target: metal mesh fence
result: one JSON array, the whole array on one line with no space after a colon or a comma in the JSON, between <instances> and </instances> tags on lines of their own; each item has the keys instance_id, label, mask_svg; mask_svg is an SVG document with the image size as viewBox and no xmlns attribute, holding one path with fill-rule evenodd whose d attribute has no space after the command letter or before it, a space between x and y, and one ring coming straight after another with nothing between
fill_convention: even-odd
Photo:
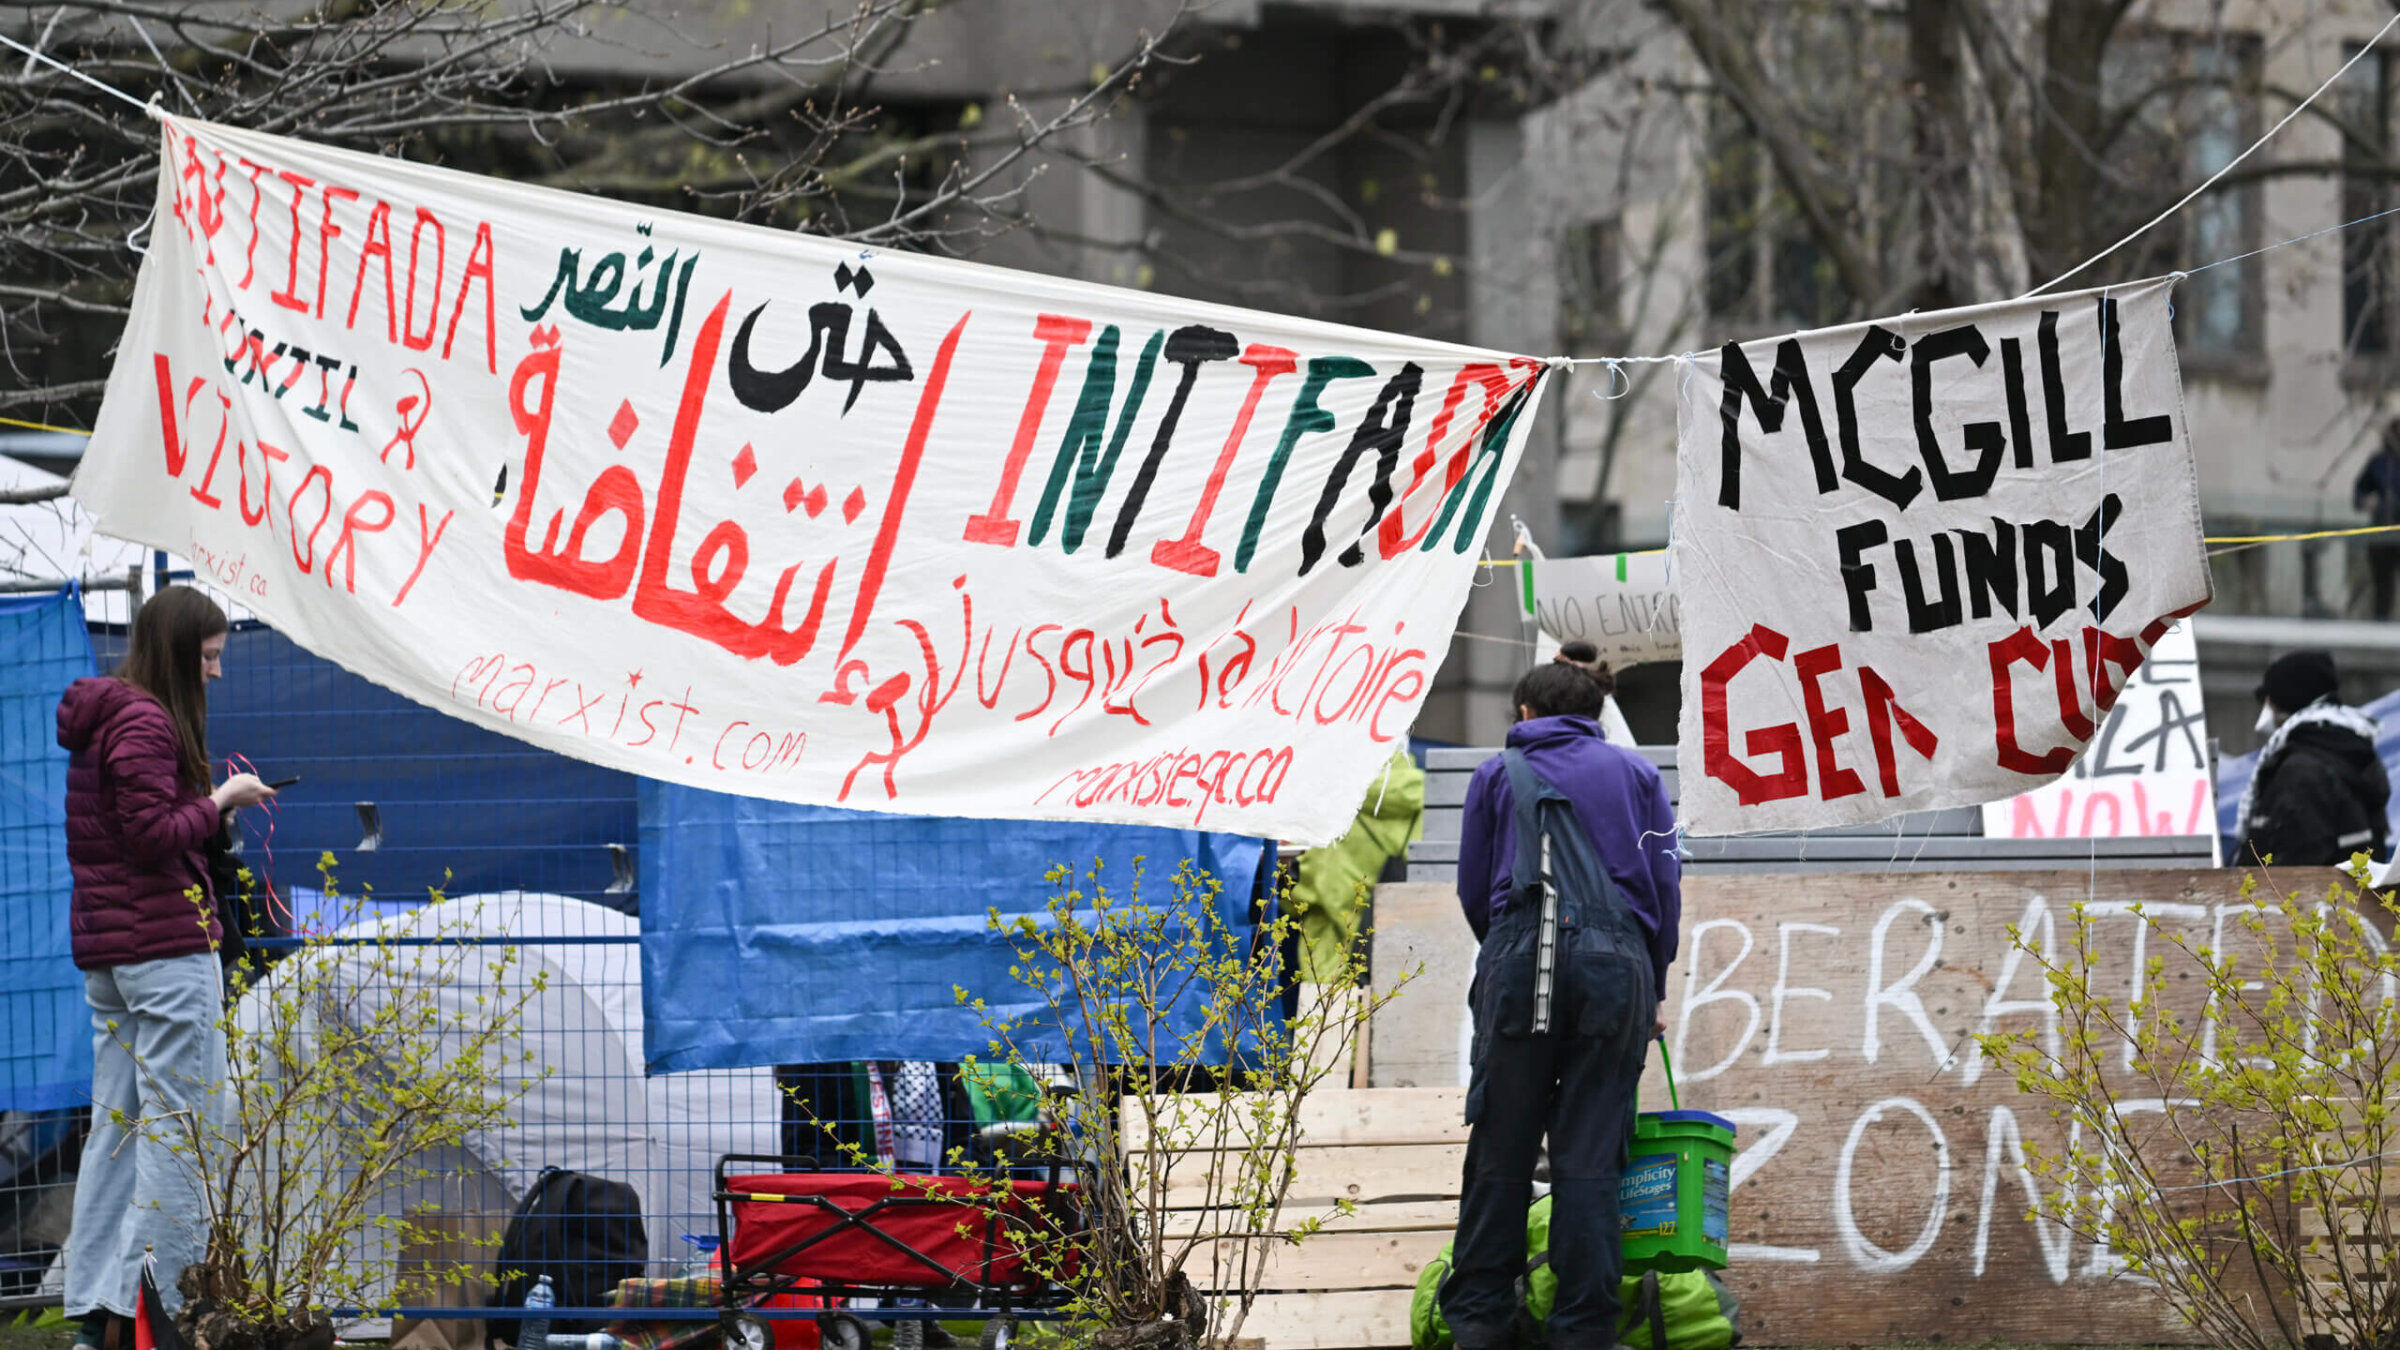
<instances>
[{"instance_id":1,"label":"metal mesh fence","mask_svg":"<svg viewBox=\"0 0 2400 1350\"><path fill-rule=\"evenodd\" d=\"M60 688L91 669L91 653L68 597L0 597L0 911L19 921L0 923L0 1301L34 1295L64 1242L68 1230L67 1187L79 1160L84 1114L75 1105L88 1091L90 1079L81 978L69 960L65 923L35 921L69 884L60 840L64 817L65 755L56 747L54 710Z\"/></svg>"},{"instance_id":2,"label":"metal mesh fence","mask_svg":"<svg viewBox=\"0 0 2400 1350\"><path fill-rule=\"evenodd\" d=\"M428 1057L365 1065L370 1079L396 1095L470 1048L477 999L520 1002L514 1032L492 1047L482 1090L513 1095L505 1122L413 1156L374 1192L342 1255L367 1275L360 1307L391 1313L394 1282L432 1282L406 1298L394 1328L406 1346L444 1349L512 1338L516 1309L485 1311L503 1269L552 1274L561 1332L600 1326L590 1307L628 1278L650 1335L712 1315L688 1277L705 1273L718 1226L710 1169L724 1153L816 1155L827 1171L885 1158L926 1168L971 1143L999 1109L961 1084L953 1067L820 1065L647 1076L643 1070L634 783L628 776L566 760L424 709L304 652L270 629L244 624L232 636L210 707L211 755L272 780L299 777L270 810L245 811L240 861L255 875L268 975L235 1005L235 1026L270 1027L280 990L305 989L311 1021L292 1062L345 1054L344 1028L389 1032L409 1016ZM86 1113L73 1109L0 1114L0 1298L55 1298ZM84 1017L74 973L17 964L6 966L7 1015ZM282 1161L283 1173L336 1189L369 1162L333 1143ZM37 820L13 797L0 814L0 841L59 828L56 811ZM92 630L100 670L122 654L123 628ZM0 716L49 716L22 699L0 705ZM34 672L54 702L66 672ZM0 650L0 667L21 668L38 654ZM401 942L359 942L362 923ZM592 1180L543 1184L552 1167ZM522 1239L502 1250L514 1218Z\"/></svg>"}]
</instances>

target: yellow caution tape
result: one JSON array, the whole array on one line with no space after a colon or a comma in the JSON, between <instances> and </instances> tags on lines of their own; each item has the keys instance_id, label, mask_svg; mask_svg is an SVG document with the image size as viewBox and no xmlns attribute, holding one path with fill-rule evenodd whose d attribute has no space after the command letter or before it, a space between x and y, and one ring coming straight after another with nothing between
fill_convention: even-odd
<instances>
[{"instance_id":1,"label":"yellow caution tape","mask_svg":"<svg viewBox=\"0 0 2400 1350\"><path fill-rule=\"evenodd\" d=\"M2217 552L2228 552L2266 544L2361 536L2400 532L2400 525L2381 525L2331 530L2281 534L2242 536L2211 536L2204 539L2204 544L2215 547ZM1487 560L1480 561L1479 566L1496 567L1513 567L1518 565L1515 559ZM1666 550L1656 549L1633 553L1628 556L1642 556L1646 553L1658 553Z\"/></svg>"},{"instance_id":2,"label":"yellow caution tape","mask_svg":"<svg viewBox=\"0 0 2400 1350\"><path fill-rule=\"evenodd\" d=\"M2216 536L2204 538L2204 544L2230 551L2264 544L2371 535L2400 531L2400 525L2384 525L2300 533L2246 536ZM94 433L85 429L58 426L0 416L0 424L40 431L89 437ZM1485 567L1516 567L1517 559L1483 559L1477 565ZM1664 548L1634 551L1627 556L1643 556L1665 552ZM751 1196L748 1199L768 1199L773 1197Z\"/></svg>"},{"instance_id":3,"label":"yellow caution tape","mask_svg":"<svg viewBox=\"0 0 2400 1350\"><path fill-rule=\"evenodd\" d=\"M0 416L0 424L47 432L70 434L88 437L94 433L84 429L56 426Z\"/></svg>"}]
</instances>

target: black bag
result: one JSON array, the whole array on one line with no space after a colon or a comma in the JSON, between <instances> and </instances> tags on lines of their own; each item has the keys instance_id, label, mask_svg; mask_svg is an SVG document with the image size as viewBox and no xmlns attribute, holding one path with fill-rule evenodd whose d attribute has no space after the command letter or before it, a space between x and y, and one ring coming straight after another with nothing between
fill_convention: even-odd
<instances>
[{"instance_id":1,"label":"black bag","mask_svg":"<svg viewBox=\"0 0 2400 1350\"><path fill-rule=\"evenodd\" d=\"M284 938L292 935L265 902L260 881L255 875L245 882L242 876L244 865L237 850L239 826L231 813L224 815L220 829L203 840L201 878L212 897L222 933L218 954L226 976L227 997L234 995L233 975L237 967L247 967L246 984L255 983L268 965L283 952L254 951L248 943L255 938Z\"/></svg>"},{"instance_id":2,"label":"black bag","mask_svg":"<svg viewBox=\"0 0 2400 1350\"><path fill-rule=\"evenodd\" d=\"M494 1259L495 1287L487 1307L520 1307L539 1276L548 1275L557 1308L605 1306L620 1281L641 1277L649 1255L638 1193L625 1183L552 1167L543 1170L509 1219ZM602 1320L563 1318L552 1321L553 1334L586 1334L602 1329Z\"/></svg>"}]
</instances>

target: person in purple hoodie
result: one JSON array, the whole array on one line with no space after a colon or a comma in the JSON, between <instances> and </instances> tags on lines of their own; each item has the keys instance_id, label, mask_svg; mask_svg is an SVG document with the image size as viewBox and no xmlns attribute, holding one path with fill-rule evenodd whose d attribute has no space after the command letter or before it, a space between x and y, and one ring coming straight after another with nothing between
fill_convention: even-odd
<instances>
[{"instance_id":1,"label":"person in purple hoodie","mask_svg":"<svg viewBox=\"0 0 2400 1350\"><path fill-rule=\"evenodd\" d=\"M1506 737L1530 797L1561 796L1590 843L1596 874L1577 879L1578 860L1562 858L1555 1018L1545 1030L1538 1015L1534 975L1542 889L1518 890L1518 803L1506 754L1480 765L1465 796L1456 885L1466 918L1481 944L1471 1001L1476 1021L1467 1112L1470 1128L1452 1273L1439 1293L1458 1350L1498 1350L1516 1341L1517 1283L1525 1267L1525 1224L1537 1154L1548 1138L1553 1199L1549 1255L1559 1285L1546 1336L1552 1350L1603 1350L1617 1344L1622 1262L1618 1188L1648 1042L1665 1029L1659 999L1678 944L1680 863L1673 814L1657 769L1639 754L1606 741L1597 720L1614 682L1605 668L1563 658L1527 673L1514 690L1520 719ZM1564 811L1545 832L1555 845ZM1528 877L1552 866L1546 853Z\"/></svg>"},{"instance_id":2,"label":"person in purple hoodie","mask_svg":"<svg viewBox=\"0 0 2400 1350\"><path fill-rule=\"evenodd\" d=\"M57 740L70 753L65 828L73 886L70 921L73 961L83 971L94 1030L93 1122L82 1156L66 1253L65 1310L83 1321L77 1344L131 1346L130 1320L145 1248L157 1255L162 1294L173 1307L175 1276L203 1254L201 1200L175 1150L191 1148L190 1120L207 1118L225 1072L216 904L209 894L202 846L231 812L275 795L257 776L240 773L212 786L205 736L206 682L219 677L229 621L215 603L189 587L167 587L138 609L126 655L112 676L78 679L58 704Z\"/></svg>"}]
</instances>

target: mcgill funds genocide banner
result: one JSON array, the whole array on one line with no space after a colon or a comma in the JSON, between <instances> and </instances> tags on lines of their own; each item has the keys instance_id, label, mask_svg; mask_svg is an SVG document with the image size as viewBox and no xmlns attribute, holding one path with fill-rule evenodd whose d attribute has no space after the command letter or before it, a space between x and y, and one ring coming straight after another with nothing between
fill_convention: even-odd
<instances>
[{"instance_id":1,"label":"mcgill funds genocide banner","mask_svg":"<svg viewBox=\"0 0 2400 1350\"><path fill-rule=\"evenodd\" d=\"M1450 637L1544 374L1541 362L626 206L168 117L156 223L96 434L73 489L107 533L185 554L234 597L306 647L416 700L556 751L655 778L759 797L940 815L1110 821L1330 841L1411 725Z\"/></svg>"},{"instance_id":2,"label":"mcgill funds genocide banner","mask_svg":"<svg viewBox=\"0 0 2400 1350\"><path fill-rule=\"evenodd\" d=\"M1724 347L1690 363L1680 414L1677 524L1671 554L1685 653L1679 746L1685 827L1706 834L1870 822L1899 812L2004 799L2057 777L2069 767L2173 619L2207 603L2210 588L2165 280L2100 290L1885 320Z\"/></svg>"}]
</instances>

